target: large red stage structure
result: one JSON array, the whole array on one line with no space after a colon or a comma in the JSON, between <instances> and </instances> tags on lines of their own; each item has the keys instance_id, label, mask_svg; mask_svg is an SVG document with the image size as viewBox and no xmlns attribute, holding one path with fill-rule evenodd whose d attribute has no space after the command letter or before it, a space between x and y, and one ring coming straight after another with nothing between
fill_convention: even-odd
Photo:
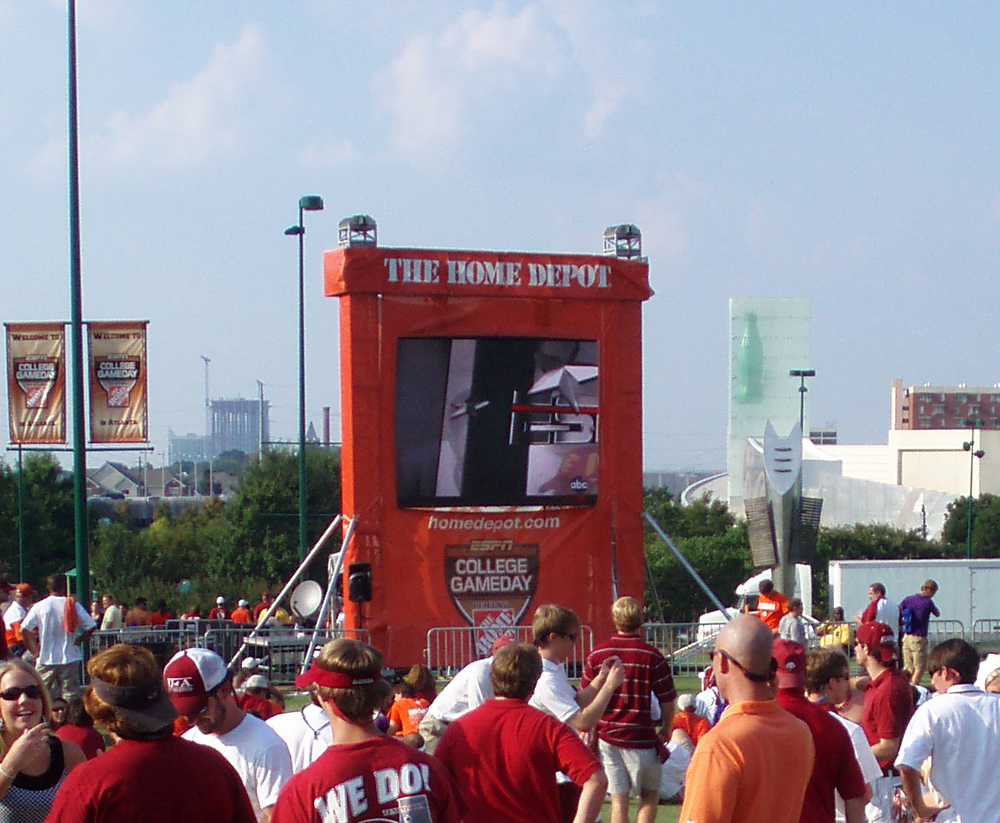
<instances>
[{"instance_id":1,"label":"large red stage structure","mask_svg":"<svg viewBox=\"0 0 1000 823\"><path fill-rule=\"evenodd\" d=\"M391 667L422 662L429 628L477 626L484 645L511 626L530 623L534 605L555 601L574 609L599 637L612 631L609 607L618 594L642 597L644 584L641 459L641 303L651 295L646 261L609 256L380 248L365 242L325 253L325 294L340 298L342 409L342 504L344 515L356 519L356 529L343 559L346 628L367 628ZM348 570L364 579L370 572L370 602L350 601Z\"/></svg>"}]
</instances>

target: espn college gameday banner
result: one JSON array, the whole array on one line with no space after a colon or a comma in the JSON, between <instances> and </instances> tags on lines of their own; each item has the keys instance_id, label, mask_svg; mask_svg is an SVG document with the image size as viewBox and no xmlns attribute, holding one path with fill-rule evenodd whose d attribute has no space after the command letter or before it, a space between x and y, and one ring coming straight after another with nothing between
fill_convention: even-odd
<instances>
[{"instance_id":1,"label":"espn college gameday banner","mask_svg":"<svg viewBox=\"0 0 1000 823\"><path fill-rule=\"evenodd\" d=\"M146 322L88 322L88 350L90 401L90 440L94 443L145 443L148 438Z\"/></svg>"},{"instance_id":2,"label":"espn college gameday banner","mask_svg":"<svg viewBox=\"0 0 1000 823\"><path fill-rule=\"evenodd\" d=\"M368 604L345 603L346 627L368 629L390 666L407 666L424 659L429 628L472 627L476 653L486 653L493 639L516 625L529 625L536 605L556 602L572 608L599 639L613 632L610 609L616 595L644 596L641 455L641 302L650 296L647 263L600 256L399 249L354 246L325 253L325 294L340 297L343 512L358 521L343 564L371 563L373 598Z\"/></svg>"},{"instance_id":3,"label":"espn college gameday banner","mask_svg":"<svg viewBox=\"0 0 1000 823\"><path fill-rule=\"evenodd\" d=\"M7 323L6 327L7 337L8 399L10 438L12 444L60 444L66 442L65 385L65 324Z\"/></svg>"}]
</instances>

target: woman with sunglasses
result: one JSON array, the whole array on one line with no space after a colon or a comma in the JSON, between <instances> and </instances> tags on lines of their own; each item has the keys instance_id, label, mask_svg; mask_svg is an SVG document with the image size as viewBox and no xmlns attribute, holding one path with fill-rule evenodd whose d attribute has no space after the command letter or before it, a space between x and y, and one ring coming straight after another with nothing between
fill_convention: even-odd
<instances>
[{"instance_id":1,"label":"woman with sunglasses","mask_svg":"<svg viewBox=\"0 0 1000 823\"><path fill-rule=\"evenodd\" d=\"M0 823L31 823L44 820L68 771L85 761L85 756L77 745L59 740L50 730L50 702L48 694L36 670L18 659L0 662L0 780Z\"/></svg>"}]
</instances>

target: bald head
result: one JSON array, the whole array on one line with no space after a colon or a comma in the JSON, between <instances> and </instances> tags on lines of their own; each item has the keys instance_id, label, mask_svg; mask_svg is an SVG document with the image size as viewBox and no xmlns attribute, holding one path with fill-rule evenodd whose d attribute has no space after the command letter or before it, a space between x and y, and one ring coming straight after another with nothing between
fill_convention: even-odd
<instances>
[{"instance_id":1,"label":"bald head","mask_svg":"<svg viewBox=\"0 0 1000 823\"><path fill-rule=\"evenodd\" d=\"M769 672L772 657L773 637L771 630L758 618L743 614L734 618L721 629L716 639L716 649L724 650L742 664L748 672L765 675Z\"/></svg>"}]
</instances>

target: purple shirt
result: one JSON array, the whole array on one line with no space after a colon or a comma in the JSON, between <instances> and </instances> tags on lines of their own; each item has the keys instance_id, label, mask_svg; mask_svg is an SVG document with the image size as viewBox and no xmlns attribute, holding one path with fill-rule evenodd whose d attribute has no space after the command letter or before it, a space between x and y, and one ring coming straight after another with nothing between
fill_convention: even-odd
<instances>
[{"instance_id":1,"label":"purple shirt","mask_svg":"<svg viewBox=\"0 0 1000 823\"><path fill-rule=\"evenodd\" d=\"M940 617L940 613L931 597L916 594L906 597L900 604L904 634L927 638L930 616Z\"/></svg>"}]
</instances>

